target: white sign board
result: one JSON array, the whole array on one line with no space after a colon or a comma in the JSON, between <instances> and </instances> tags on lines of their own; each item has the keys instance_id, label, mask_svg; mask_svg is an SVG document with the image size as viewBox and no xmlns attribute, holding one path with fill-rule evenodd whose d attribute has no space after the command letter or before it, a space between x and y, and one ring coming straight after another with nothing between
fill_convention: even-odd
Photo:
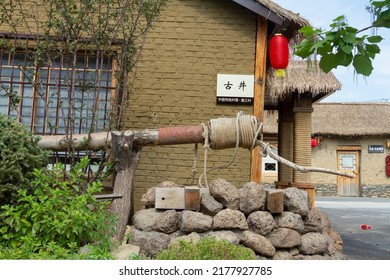
<instances>
[{"instance_id":1,"label":"white sign board","mask_svg":"<svg viewBox=\"0 0 390 280\"><path fill-rule=\"evenodd\" d=\"M254 75L244 75L222 74L217 74L217 103L237 103L242 105L246 104L250 105L253 104L254 90Z\"/></svg>"}]
</instances>

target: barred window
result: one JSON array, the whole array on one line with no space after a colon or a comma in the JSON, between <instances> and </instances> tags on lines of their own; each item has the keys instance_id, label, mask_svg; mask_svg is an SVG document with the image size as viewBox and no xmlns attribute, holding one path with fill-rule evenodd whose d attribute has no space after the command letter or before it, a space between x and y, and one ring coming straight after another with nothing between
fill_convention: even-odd
<instances>
[{"instance_id":1,"label":"barred window","mask_svg":"<svg viewBox=\"0 0 390 280\"><path fill-rule=\"evenodd\" d=\"M43 63L44 66L35 67L29 56L26 52L9 52L0 48L0 113L9 115L16 118L28 127L36 134L51 134L80 133L103 131L109 128L109 115L112 97L114 92L113 71L113 60L109 57L99 57L86 51L77 54L76 67L69 67L70 63L66 57L58 55ZM74 125L69 127L69 117L73 113Z\"/></svg>"}]
</instances>

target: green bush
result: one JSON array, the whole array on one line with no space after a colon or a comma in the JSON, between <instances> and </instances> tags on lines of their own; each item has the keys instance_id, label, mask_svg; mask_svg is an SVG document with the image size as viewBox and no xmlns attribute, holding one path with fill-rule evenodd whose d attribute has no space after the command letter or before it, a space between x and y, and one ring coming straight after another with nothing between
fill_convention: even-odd
<instances>
[{"instance_id":1,"label":"green bush","mask_svg":"<svg viewBox=\"0 0 390 280\"><path fill-rule=\"evenodd\" d=\"M30 186L29 182L33 176L33 170L36 168L40 168L46 166L48 162L48 156L50 155L36 144L40 139L32 135L24 125L5 115L0 114L0 205L6 204L14 201L18 190L23 189L30 190Z\"/></svg>"},{"instance_id":2,"label":"green bush","mask_svg":"<svg viewBox=\"0 0 390 280\"><path fill-rule=\"evenodd\" d=\"M111 245L111 238L114 232L115 219L105 209L105 205L94 198L93 194L101 191L101 182L87 183L86 192L80 193L80 185L85 182L75 175L80 173L88 163L88 158L83 158L69 174L73 174L68 181L63 181L63 167L60 163L51 170L36 170L32 173L37 177L31 182L35 188L33 194L28 194L26 190L19 190L16 203L11 205L3 205L0 209L0 243L3 247L20 248L27 248L33 252L39 252L48 248L62 248L71 252L76 251L85 244L99 244L99 249L108 250Z\"/></svg>"},{"instance_id":3,"label":"green bush","mask_svg":"<svg viewBox=\"0 0 390 280\"><path fill-rule=\"evenodd\" d=\"M215 238L202 238L200 242L195 243L191 241L188 242L181 240L178 243L171 245L166 249L157 254L156 259L161 260L252 260L256 259L253 251L248 248L230 243L228 241L224 240L217 241Z\"/></svg>"}]
</instances>

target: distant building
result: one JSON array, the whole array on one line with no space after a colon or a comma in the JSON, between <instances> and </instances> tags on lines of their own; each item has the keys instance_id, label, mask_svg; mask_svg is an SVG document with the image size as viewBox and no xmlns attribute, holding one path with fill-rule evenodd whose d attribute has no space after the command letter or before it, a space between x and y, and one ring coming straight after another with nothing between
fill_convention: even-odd
<instances>
[{"instance_id":1,"label":"distant building","mask_svg":"<svg viewBox=\"0 0 390 280\"><path fill-rule=\"evenodd\" d=\"M386 174L386 159L390 153L390 103L318 103L313 106L314 110L312 117L312 135L318 145L312 148L312 166L336 170L356 174L355 179L323 173L312 173L311 178L316 187L316 195L323 196L357 196L380 197L390 197L390 178ZM274 135L277 130L277 113L268 115L266 122L267 135ZM269 177L268 183L277 178L277 171L268 171ZM265 162L274 163L273 159L264 159Z\"/></svg>"}]
</instances>

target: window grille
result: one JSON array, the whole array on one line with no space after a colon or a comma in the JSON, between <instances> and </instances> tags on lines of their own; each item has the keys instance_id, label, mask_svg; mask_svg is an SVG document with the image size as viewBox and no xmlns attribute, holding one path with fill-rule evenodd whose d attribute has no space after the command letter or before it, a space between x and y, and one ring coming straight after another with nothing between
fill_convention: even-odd
<instances>
[{"instance_id":1,"label":"window grille","mask_svg":"<svg viewBox=\"0 0 390 280\"><path fill-rule=\"evenodd\" d=\"M108 57L99 57L86 51L78 54L76 68L71 68L67 58L63 56L53 58L44 66L35 68L27 52L10 52L0 49L0 58L1 62L0 69L0 113L9 115L16 118L28 127L36 134L49 134L84 133L102 131L109 129L109 115L112 97L114 92L113 73L113 61ZM74 126L69 126L69 120L72 113L74 114ZM70 87L74 87L73 96L70 96ZM73 102L75 110L70 109L70 102ZM94 119L94 112L97 112Z\"/></svg>"}]
</instances>

